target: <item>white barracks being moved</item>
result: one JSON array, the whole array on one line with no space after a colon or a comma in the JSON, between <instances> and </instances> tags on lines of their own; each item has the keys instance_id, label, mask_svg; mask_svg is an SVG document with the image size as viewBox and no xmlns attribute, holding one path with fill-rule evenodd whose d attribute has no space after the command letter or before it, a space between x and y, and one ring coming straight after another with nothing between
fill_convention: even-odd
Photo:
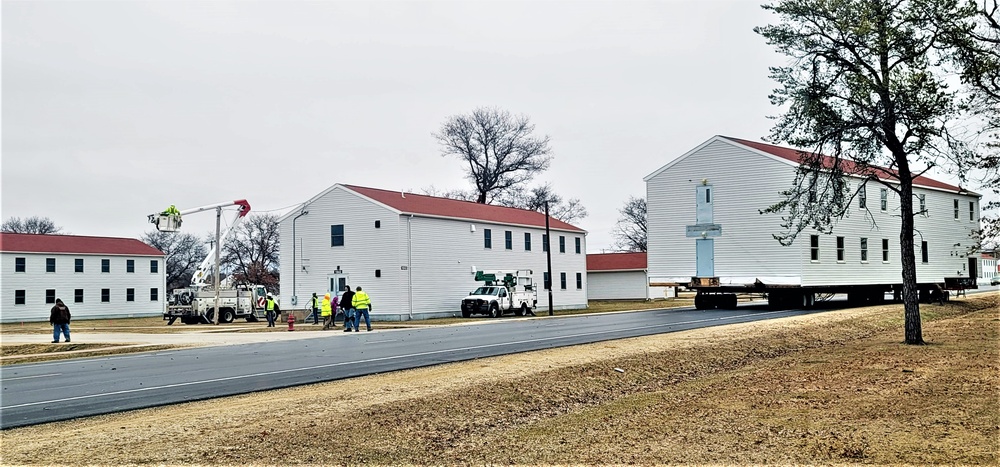
<instances>
[{"instance_id":1,"label":"white barracks being moved","mask_svg":"<svg viewBox=\"0 0 1000 467\"><path fill-rule=\"evenodd\" d=\"M344 287L361 287L372 297L372 319L390 321L460 315L461 299L483 283L476 281L476 271L531 270L537 290L537 313L546 312L549 300L545 289L546 253L544 249L545 215L539 212L403 192L336 184L312 198L280 219L280 245L281 291L284 308L303 309L314 292L322 299L323 293L342 295ZM553 282L553 309L585 308L587 304L586 281L586 231L550 217Z\"/></svg>"},{"instance_id":2,"label":"white barracks being moved","mask_svg":"<svg viewBox=\"0 0 1000 467\"><path fill-rule=\"evenodd\" d=\"M735 305L735 292L763 292L775 306L810 305L818 293L845 293L855 302L881 301L886 292L900 293L901 283L899 200L895 192L876 182L868 182L864 195L855 199L847 217L838 220L831 235L808 229L802 232L791 246L782 246L771 235L783 233L781 215L759 212L783 199L779 192L791 188L800 156L797 150L717 135L646 177L648 210L648 271L651 285L693 285L711 296L700 301L700 308ZM952 280L964 285L977 276L971 234L979 228L979 195L920 175L914 182L914 211L924 210L915 216L915 246L917 279L923 299L930 298ZM851 178L848 183L855 189L861 178ZM712 278L707 282L692 281L696 278Z\"/></svg>"}]
</instances>

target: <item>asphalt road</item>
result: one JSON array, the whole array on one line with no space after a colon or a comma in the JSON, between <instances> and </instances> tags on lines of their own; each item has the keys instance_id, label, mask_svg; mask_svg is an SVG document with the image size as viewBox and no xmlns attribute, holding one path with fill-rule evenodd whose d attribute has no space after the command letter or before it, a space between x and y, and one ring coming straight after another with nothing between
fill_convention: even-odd
<instances>
[{"instance_id":1,"label":"asphalt road","mask_svg":"<svg viewBox=\"0 0 1000 467\"><path fill-rule=\"evenodd\" d=\"M76 418L349 378L358 376L515 353L617 339L666 333L697 328L815 313L824 309L769 311L762 304L731 310L699 311L689 308L584 315L539 319L502 318L473 324L354 333L332 332L318 338L200 348L0 367L0 428L4 429Z\"/></svg>"}]
</instances>

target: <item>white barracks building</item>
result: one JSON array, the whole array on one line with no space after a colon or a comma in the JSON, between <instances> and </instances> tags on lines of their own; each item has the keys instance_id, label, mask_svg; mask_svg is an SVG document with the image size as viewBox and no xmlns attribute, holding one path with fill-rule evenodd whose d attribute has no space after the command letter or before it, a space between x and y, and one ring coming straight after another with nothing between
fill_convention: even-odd
<instances>
[{"instance_id":1,"label":"white barracks building","mask_svg":"<svg viewBox=\"0 0 1000 467\"><path fill-rule=\"evenodd\" d=\"M781 214L759 214L762 210L782 200L780 193L792 186L799 160L798 150L717 135L646 177L648 210L648 273L651 284L687 284L701 267L710 272L699 277L718 277L721 286L765 285L803 287L844 286L870 284L901 284L900 237L900 201L896 193L877 181L869 181L861 195L854 199L847 216L838 220L831 235L808 229L802 232L790 247L781 246L771 235L783 232ZM915 215L915 247L917 283L927 284L942 283L945 278L976 278L977 259L970 254L973 245L972 232L979 229L979 194L920 175L914 180L914 211L923 213ZM863 180L851 175L847 180L854 191ZM715 226L712 233L704 225ZM704 244L704 251L695 251Z\"/></svg>"},{"instance_id":2,"label":"white barracks building","mask_svg":"<svg viewBox=\"0 0 1000 467\"><path fill-rule=\"evenodd\" d=\"M341 293L345 286L362 287L372 298L372 319L386 321L460 315L461 300L482 283L474 281L476 271L531 270L538 301L537 310L548 310L548 294L543 285L546 274L545 215L534 211L358 186L337 184L320 193L280 219L280 242L281 294L283 308L303 309L313 293ZM586 258L586 231L550 217L553 303L553 309L573 309L587 307Z\"/></svg>"},{"instance_id":3,"label":"white barracks building","mask_svg":"<svg viewBox=\"0 0 1000 467\"><path fill-rule=\"evenodd\" d=\"M164 253L136 239L86 236L0 233L0 322L47 321L51 309L58 297L70 308L73 320L93 318L151 316L162 314L166 309Z\"/></svg>"}]
</instances>

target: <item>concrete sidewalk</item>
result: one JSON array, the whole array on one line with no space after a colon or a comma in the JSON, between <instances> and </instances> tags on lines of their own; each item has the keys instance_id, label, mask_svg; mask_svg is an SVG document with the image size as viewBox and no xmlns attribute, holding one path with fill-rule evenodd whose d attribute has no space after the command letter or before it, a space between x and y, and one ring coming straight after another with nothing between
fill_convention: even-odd
<instances>
[{"instance_id":1,"label":"concrete sidewalk","mask_svg":"<svg viewBox=\"0 0 1000 467\"><path fill-rule=\"evenodd\" d=\"M339 328L326 331L305 329L292 331L252 332L187 332L154 334L121 332L107 333L98 333L83 331L71 331L72 343L101 343L116 344L213 346L265 342L272 342L302 339L351 335L351 333L343 333ZM0 344L5 345L51 343L52 335L48 334L3 334L0 338Z\"/></svg>"}]
</instances>

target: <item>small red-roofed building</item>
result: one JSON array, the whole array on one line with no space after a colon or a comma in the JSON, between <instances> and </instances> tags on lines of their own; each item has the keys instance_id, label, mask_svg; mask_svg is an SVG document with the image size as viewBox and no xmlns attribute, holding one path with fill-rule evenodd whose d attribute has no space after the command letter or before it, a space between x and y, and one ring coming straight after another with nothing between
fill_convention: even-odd
<instances>
[{"instance_id":1,"label":"small red-roofed building","mask_svg":"<svg viewBox=\"0 0 1000 467\"><path fill-rule=\"evenodd\" d=\"M70 309L73 319L150 316L161 315L166 309L166 281L164 253L136 239L122 238L45 234L0 233L0 282L0 322L47 321L57 298L62 300Z\"/></svg>"},{"instance_id":2,"label":"small red-roofed building","mask_svg":"<svg viewBox=\"0 0 1000 467\"><path fill-rule=\"evenodd\" d=\"M384 321L401 321L433 317L460 316L461 300L482 283L475 280L476 271L531 270L538 301L535 313L548 309L548 292L543 285L546 277L545 214L534 211L411 193L350 185L335 184L280 218L281 296L290 309L303 309L314 292L320 297L327 293L342 295L345 286L362 287L372 298L372 319ZM553 309L578 309L587 307L586 260L586 230L550 217Z\"/></svg>"},{"instance_id":3,"label":"small red-roofed building","mask_svg":"<svg viewBox=\"0 0 1000 467\"><path fill-rule=\"evenodd\" d=\"M674 297L676 293L676 287L651 286L648 279L647 268L647 252L617 252L613 253L587 254L587 286L588 300L645 300L669 298Z\"/></svg>"}]
</instances>

